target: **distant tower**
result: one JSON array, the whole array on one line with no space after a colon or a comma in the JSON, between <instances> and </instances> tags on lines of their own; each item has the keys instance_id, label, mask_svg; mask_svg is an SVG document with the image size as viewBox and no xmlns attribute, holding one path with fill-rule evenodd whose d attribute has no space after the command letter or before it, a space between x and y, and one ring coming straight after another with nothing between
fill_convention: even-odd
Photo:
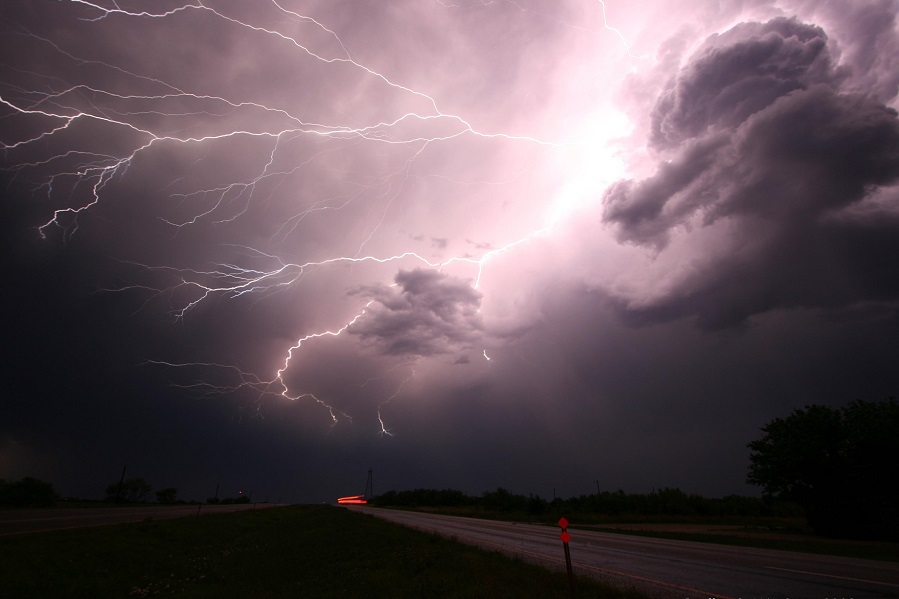
<instances>
[{"instance_id":1,"label":"distant tower","mask_svg":"<svg viewBox=\"0 0 899 599\"><path fill-rule=\"evenodd\" d=\"M373 498L373 487L372 474L372 470L370 467L368 474L364 495L365 499L369 500Z\"/></svg>"}]
</instances>

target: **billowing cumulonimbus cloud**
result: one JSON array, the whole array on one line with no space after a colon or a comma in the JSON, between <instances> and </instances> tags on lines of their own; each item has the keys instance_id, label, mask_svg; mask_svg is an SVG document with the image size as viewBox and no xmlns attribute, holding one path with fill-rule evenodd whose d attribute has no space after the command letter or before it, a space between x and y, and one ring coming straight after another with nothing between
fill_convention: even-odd
<instances>
[{"instance_id":1,"label":"billowing cumulonimbus cloud","mask_svg":"<svg viewBox=\"0 0 899 599\"><path fill-rule=\"evenodd\" d=\"M619 242L655 248L658 253L680 251L695 237L702 240L705 256L660 297L640 307L643 316L664 318L695 314L705 326L729 326L758 313L782 307L844 307L863 302L899 301L899 283L894 282L893 268L883 260L883 253L899 250L899 208L895 186L899 180L899 122L896 111L884 104L881 85L877 94L860 93L852 66L837 62L823 28L779 17L765 23L744 23L709 39L675 75L658 98L651 117L650 145L662 160L653 176L639 181L623 180L611 185L604 194L604 222L614 224ZM717 227L728 232L710 247L705 232Z\"/></svg>"},{"instance_id":2,"label":"billowing cumulonimbus cloud","mask_svg":"<svg viewBox=\"0 0 899 599\"><path fill-rule=\"evenodd\" d=\"M827 49L826 35L820 28L798 22L794 19L779 18L765 23L743 23L720 35L711 37L693 59L669 84L658 100L652 115L652 142L656 147L669 148L710 132L732 129L782 96L818 83L833 83L836 78Z\"/></svg>"},{"instance_id":3,"label":"billowing cumulonimbus cloud","mask_svg":"<svg viewBox=\"0 0 899 599\"><path fill-rule=\"evenodd\" d=\"M478 312L481 295L469 282L434 270L415 269L400 271L396 276L394 285L379 285L363 287L353 292L371 297L372 301L363 317L349 329L350 333L375 346L389 355L428 356L450 353L471 347L481 336L482 326Z\"/></svg>"},{"instance_id":4,"label":"billowing cumulonimbus cloud","mask_svg":"<svg viewBox=\"0 0 899 599\"><path fill-rule=\"evenodd\" d=\"M869 0L846 3L808 3L807 6L814 8L815 14L819 13L828 20L839 34L841 63L849 67L850 78L846 85L848 89L866 94L881 102L889 102L899 94L899 38L896 34L899 0Z\"/></svg>"}]
</instances>

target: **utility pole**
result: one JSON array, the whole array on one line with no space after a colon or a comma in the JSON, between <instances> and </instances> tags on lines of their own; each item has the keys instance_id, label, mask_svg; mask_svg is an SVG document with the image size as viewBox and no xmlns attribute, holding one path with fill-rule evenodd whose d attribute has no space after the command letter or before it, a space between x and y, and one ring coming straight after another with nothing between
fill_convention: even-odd
<instances>
[{"instance_id":1,"label":"utility pole","mask_svg":"<svg viewBox=\"0 0 899 599\"><path fill-rule=\"evenodd\" d=\"M123 466L122 473L119 484L116 499L116 503L121 503L122 501L123 486L127 465L127 464Z\"/></svg>"},{"instance_id":2,"label":"utility pole","mask_svg":"<svg viewBox=\"0 0 899 599\"><path fill-rule=\"evenodd\" d=\"M369 468L368 473L364 496L365 500L369 500L373 498L373 481L372 468Z\"/></svg>"}]
</instances>

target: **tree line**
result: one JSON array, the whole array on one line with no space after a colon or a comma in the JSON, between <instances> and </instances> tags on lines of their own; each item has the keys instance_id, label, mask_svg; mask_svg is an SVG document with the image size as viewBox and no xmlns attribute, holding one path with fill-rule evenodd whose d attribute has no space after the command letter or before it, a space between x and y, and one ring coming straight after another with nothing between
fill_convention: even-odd
<instances>
[{"instance_id":1,"label":"tree line","mask_svg":"<svg viewBox=\"0 0 899 599\"><path fill-rule=\"evenodd\" d=\"M535 494L517 494L503 488L493 491L485 492L478 496L470 496L454 489L418 489L406 491L390 491L374 498L370 503L377 506L418 508L437 507L464 507L480 509L486 512L533 516L556 515L576 516L595 515L631 517L676 516L758 516L785 517L801 515L801 511L797 504L770 499L732 495L722 498L706 498L698 494L687 493L677 488L662 488L646 494L627 493L622 489L549 501Z\"/></svg>"},{"instance_id":2,"label":"tree line","mask_svg":"<svg viewBox=\"0 0 899 599\"><path fill-rule=\"evenodd\" d=\"M59 497L52 484L32 477L26 477L16 481L7 481L0 478L0 505L16 507L44 507L54 505Z\"/></svg>"},{"instance_id":3,"label":"tree line","mask_svg":"<svg viewBox=\"0 0 899 599\"><path fill-rule=\"evenodd\" d=\"M0 506L25 507L47 507L53 505L61 499L51 483L31 477L25 477L16 481L8 481L0 479ZM117 503L134 503L147 501L153 487L142 478L137 477L122 480L107 486L106 491L106 501ZM177 489L169 487L154 492L157 503L177 503Z\"/></svg>"},{"instance_id":4,"label":"tree line","mask_svg":"<svg viewBox=\"0 0 899 599\"><path fill-rule=\"evenodd\" d=\"M15 481L0 480L0 506L21 507L47 507L55 505L61 499L52 484L32 477L25 477ZM142 477L121 478L122 479L107 486L105 490L105 502L122 504L151 502L151 496L159 504L201 503L194 501L186 501L178 498L178 490L173 487L166 487L152 492L153 486ZM242 504L252 502L249 496L241 494L237 497L211 497L206 500L206 504Z\"/></svg>"},{"instance_id":5,"label":"tree line","mask_svg":"<svg viewBox=\"0 0 899 599\"><path fill-rule=\"evenodd\" d=\"M762 436L746 445L750 450L747 482L762 487L762 497L730 496L711 500L676 488L663 488L647 494L626 493L622 490L549 501L535 495L519 495L502 488L472 498L457 490L418 489L410 491L391 491L371 500L374 505L402 507L474 507L497 513L544 515L563 512L567 515L596 514L619 516L804 516L814 532L822 535L899 541L899 476L895 475L899 458L899 404L894 397L880 402L854 401L840 408L812 404L792 412L789 416L772 420L762 428ZM59 498L51 483L28 477L15 481L0 480L0 506L41 506L54 504ZM122 503L146 501L153 487L140 477L119 480L106 488L107 500ZM178 503L176 488L168 487L154 492L157 503ZM207 503L249 503L249 496L234 498L208 498Z\"/></svg>"},{"instance_id":6,"label":"tree line","mask_svg":"<svg viewBox=\"0 0 899 599\"><path fill-rule=\"evenodd\" d=\"M502 488L473 497L452 489L434 490L391 491L373 499L375 505L401 507L468 507L498 513L540 516L547 514L574 516L588 514L628 517L675 516L804 516L810 528L817 534L825 536L899 541L899 479L896 468L899 463L899 404L894 397L880 402L855 401L839 408L815 404L798 409L785 418L775 418L762 428L762 436L746 445L751 450L747 482L762 487L762 497L729 496L719 499L709 499L674 488L665 488L645 494L626 493L622 490L547 501L538 496L516 494Z\"/></svg>"}]
</instances>

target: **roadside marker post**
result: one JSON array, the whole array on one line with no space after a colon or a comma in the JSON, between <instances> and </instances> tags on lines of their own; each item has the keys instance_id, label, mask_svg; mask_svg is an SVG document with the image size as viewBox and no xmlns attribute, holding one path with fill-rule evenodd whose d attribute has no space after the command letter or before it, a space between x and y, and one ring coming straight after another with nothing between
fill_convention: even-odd
<instances>
[{"instance_id":1,"label":"roadside marker post","mask_svg":"<svg viewBox=\"0 0 899 599\"><path fill-rule=\"evenodd\" d=\"M558 524L562 530L560 537L563 543L564 552L569 586L569 597L573 599L575 597L574 580L569 547L569 542L571 537L567 530L569 523L566 518L562 517L558 522Z\"/></svg>"}]
</instances>

